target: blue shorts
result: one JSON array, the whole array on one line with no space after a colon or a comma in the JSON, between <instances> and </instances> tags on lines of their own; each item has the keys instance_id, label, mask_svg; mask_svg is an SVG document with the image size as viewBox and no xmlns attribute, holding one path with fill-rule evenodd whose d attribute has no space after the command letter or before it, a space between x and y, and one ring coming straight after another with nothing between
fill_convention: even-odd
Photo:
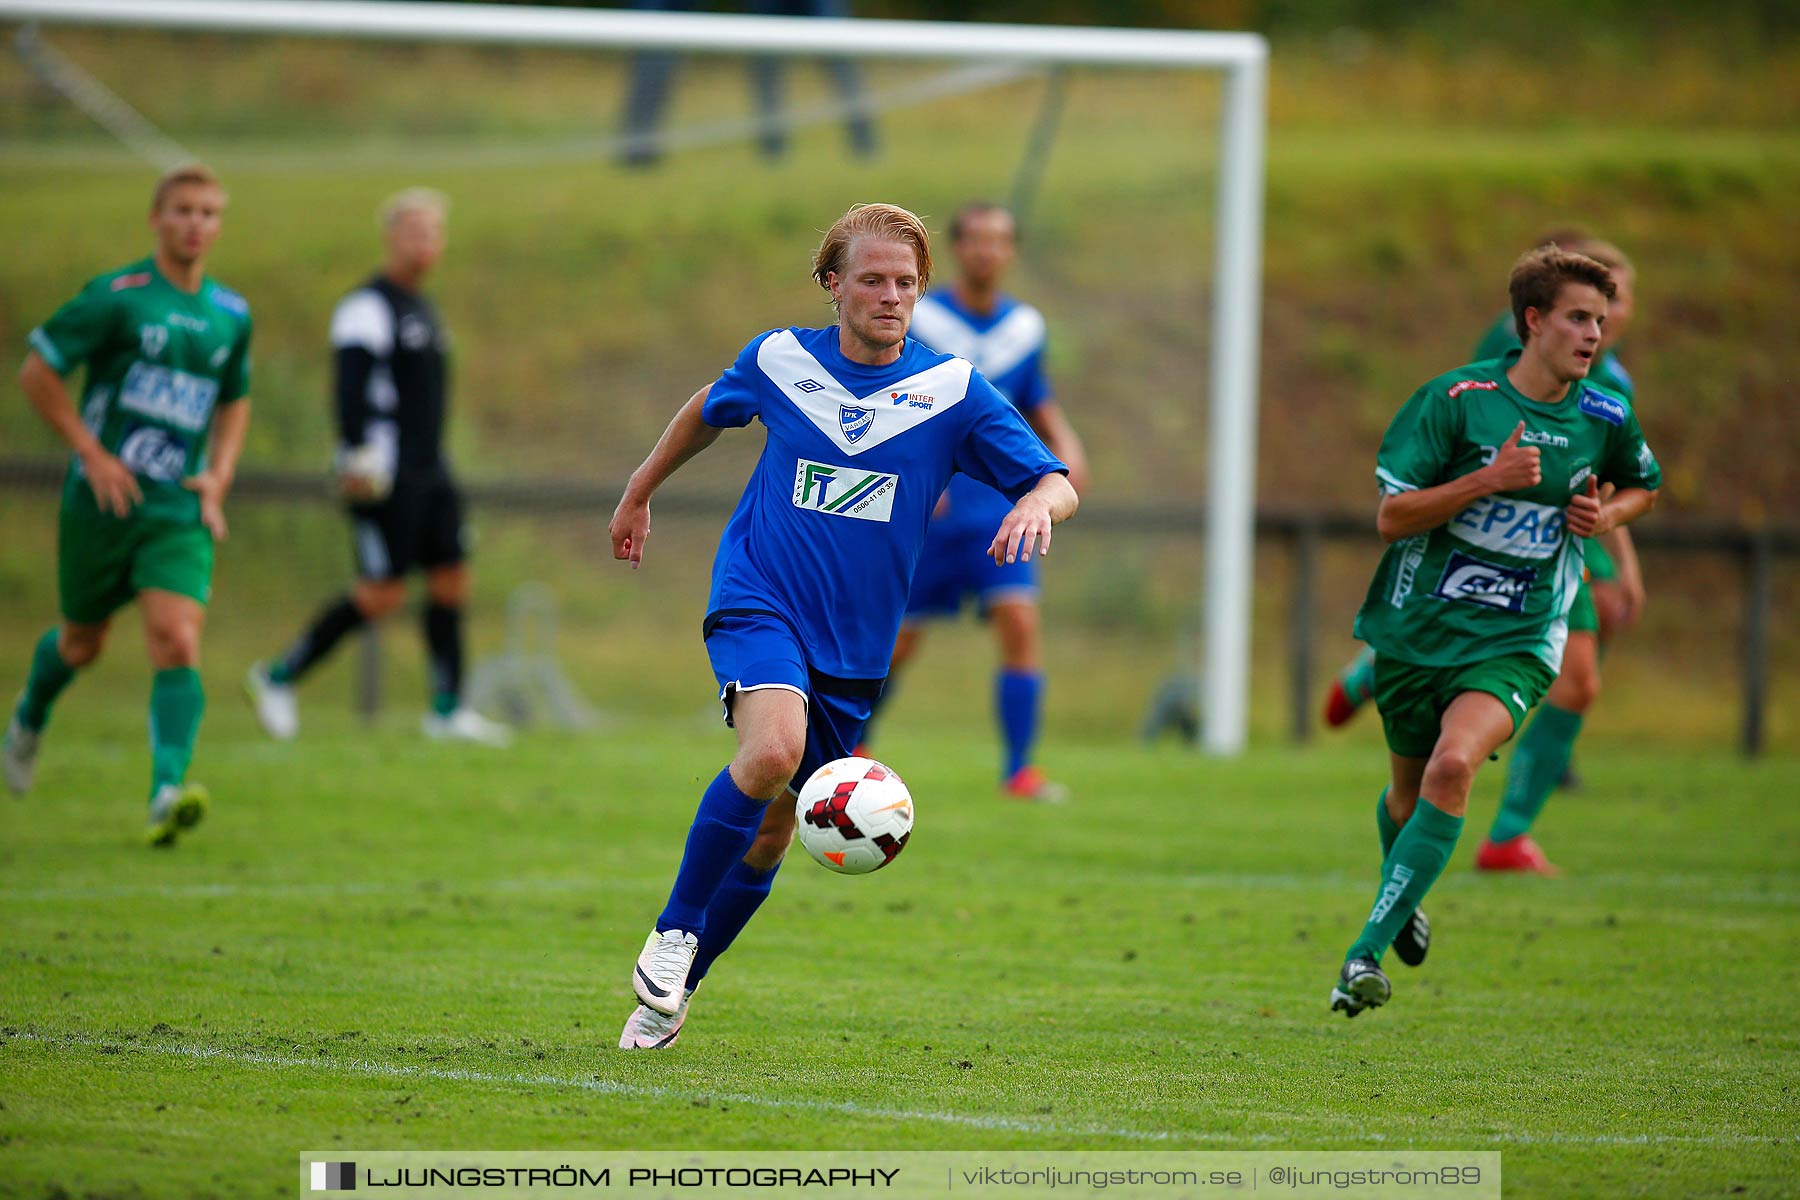
<instances>
[{"instance_id":1,"label":"blue shorts","mask_svg":"<svg viewBox=\"0 0 1800 1200\"><path fill-rule=\"evenodd\" d=\"M809 669L799 638L784 620L773 613L732 610L708 615L704 627L705 643L717 682L726 724L733 727L733 708L737 694L752 691L782 688L805 699L808 715L806 747L797 772L788 789L795 793L818 768L833 760L849 756L859 741L884 681L880 679L838 679Z\"/></svg>"},{"instance_id":2,"label":"blue shorts","mask_svg":"<svg viewBox=\"0 0 1800 1200\"><path fill-rule=\"evenodd\" d=\"M966 597L973 595L983 617L994 604L1018 601L1036 603L1040 592L1037 559L997 565L987 553L994 532L945 530L935 521L929 528L912 584L906 611L907 621L956 616Z\"/></svg>"}]
</instances>

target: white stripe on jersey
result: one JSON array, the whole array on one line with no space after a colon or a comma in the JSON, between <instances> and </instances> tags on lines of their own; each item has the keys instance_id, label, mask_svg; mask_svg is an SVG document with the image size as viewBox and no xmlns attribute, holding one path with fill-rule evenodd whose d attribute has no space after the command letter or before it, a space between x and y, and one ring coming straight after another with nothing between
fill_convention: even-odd
<instances>
[{"instance_id":1,"label":"white stripe on jersey","mask_svg":"<svg viewBox=\"0 0 1800 1200\"><path fill-rule=\"evenodd\" d=\"M971 376L971 363L955 357L885 387L867 397L856 398L804 348L789 329L767 336L757 350L757 365L767 378L843 453L853 457L948 410L965 398ZM844 406L872 409L876 416L869 431L853 444L844 434L839 410ZM905 401L908 396L930 397L930 408L921 408ZM897 404L891 397L896 393L903 398Z\"/></svg>"},{"instance_id":2,"label":"white stripe on jersey","mask_svg":"<svg viewBox=\"0 0 1800 1200\"><path fill-rule=\"evenodd\" d=\"M330 341L333 348L362 347L376 357L384 359L391 355L394 342L394 326L392 310L386 300L370 288L362 288L349 294L337 307L333 314L330 331Z\"/></svg>"},{"instance_id":3,"label":"white stripe on jersey","mask_svg":"<svg viewBox=\"0 0 1800 1200\"><path fill-rule=\"evenodd\" d=\"M999 379L1043 347L1046 335L1046 323L1040 312L1030 305L1021 302L991 328L984 332L978 331L959 314L927 295L915 305L911 336L934 350L969 360L990 381Z\"/></svg>"},{"instance_id":4,"label":"white stripe on jersey","mask_svg":"<svg viewBox=\"0 0 1800 1200\"><path fill-rule=\"evenodd\" d=\"M1404 482L1384 469L1378 466L1376 472L1379 488L1385 495L1393 495L1408 491L1417 490L1416 485Z\"/></svg>"}]
</instances>

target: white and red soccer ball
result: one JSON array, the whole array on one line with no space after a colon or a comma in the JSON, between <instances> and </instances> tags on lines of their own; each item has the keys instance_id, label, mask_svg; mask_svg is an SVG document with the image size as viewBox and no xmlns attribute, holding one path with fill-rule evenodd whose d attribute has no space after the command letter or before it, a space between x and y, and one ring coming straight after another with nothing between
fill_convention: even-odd
<instances>
[{"instance_id":1,"label":"white and red soccer ball","mask_svg":"<svg viewBox=\"0 0 1800 1200\"><path fill-rule=\"evenodd\" d=\"M825 764L811 776L799 793L796 806L798 841L816 861L830 870L846 874L866 874L890 863L906 845L915 820L911 795L897 774L876 760L850 756Z\"/></svg>"}]
</instances>

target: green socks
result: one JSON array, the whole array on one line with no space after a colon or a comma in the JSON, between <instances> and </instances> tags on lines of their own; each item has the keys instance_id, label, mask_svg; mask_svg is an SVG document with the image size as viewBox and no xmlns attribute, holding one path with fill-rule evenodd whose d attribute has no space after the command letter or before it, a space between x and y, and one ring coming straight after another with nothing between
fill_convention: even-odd
<instances>
[{"instance_id":1,"label":"green socks","mask_svg":"<svg viewBox=\"0 0 1800 1200\"><path fill-rule=\"evenodd\" d=\"M76 671L64 661L60 653L58 629L52 628L41 636L36 645L27 682L16 711L20 724L32 731L41 731L47 724L53 702L75 677Z\"/></svg>"},{"instance_id":2,"label":"green socks","mask_svg":"<svg viewBox=\"0 0 1800 1200\"><path fill-rule=\"evenodd\" d=\"M1384 866L1402 827L1391 817L1387 806L1388 788L1384 787L1378 799L1376 816Z\"/></svg>"},{"instance_id":3,"label":"green socks","mask_svg":"<svg viewBox=\"0 0 1800 1200\"><path fill-rule=\"evenodd\" d=\"M1380 959L1449 861L1464 823L1464 818L1451 816L1421 797L1407 823L1399 831L1385 860L1382 888L1362 933L1345 957Z\"/></svg>"},{"instance_id":4,"label":"green socks","mask_svg":"<svg viewBox=\"0 0 1800 1200\"><path fill-rule=\"evenodd\" d=\"M1375 652L1372 647L1365 646L1351 663L1340 673L1340 681L1348 698L1357 706L1366 703L1373 697Z\"/></svg>"},{"instance_id":5,"label":"green socks","mask_svg":"<svg viewBox=\"0 0 1800 1200\"><path fill-rule=\"evenodd\" d=\"M150 702L150 728L152 748L152 797L164 784L180 784L185 777L205 705L204 691L198 672L191 668L172 668L156 672L153 678Z\"/></svg>"},{"instance_id":6,"label":"green socks","mask_svg":"<svg viewBox=\"0 0 1800 1200\"><path fill-rule=\"evenodd\" d=\"M1522 736L1509 764L1500 808L1488 836L1494 842L1506 841L1528 832L1564 773L1583 723L1583 715L1545 703Z\"/></svg>"}]
</instances>

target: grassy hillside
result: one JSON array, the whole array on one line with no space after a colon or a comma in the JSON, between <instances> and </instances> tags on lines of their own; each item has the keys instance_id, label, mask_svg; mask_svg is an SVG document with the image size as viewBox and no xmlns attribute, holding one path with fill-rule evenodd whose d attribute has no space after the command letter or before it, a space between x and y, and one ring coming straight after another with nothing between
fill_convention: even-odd
<instances>
[{"instance_id":1,"label":"grassy hillside","mask_svg":"<svg viewBox=\"0 0 1800 1200\"><path fill-rule=\"evenodd\" d=\"M228 173L235 204L216 270L253 298L258 319L258 459L317 463L326 445L320 329L331 300L372 263L371 207L387 189L422 177L455 196L454 246L437 285L460 343L463 455L471 470L560 469L615 474L631 463L670 405L709 377L755 329L826 318L803 264L820 226L850 201L898 198L939 222L960 199L1006 192L1040 95L1035 80L908 110L883 122L885 152L873 163L844 160L835 128L805 133L791 157L770 167L739 144L674 156L656 172L626 173L580 154L580 141L610 134L623 81L614 57L205 38L193 53L156 34L58 33L57 43ZM1504 300L1504 271L1520 247L1544 227L1580 220L1615 237L1642 261L1642 317L1628 355L1677 508L1737 516L1780 515L1794 480L1776 455L1744 454L1744 446L1800 445L1800 411L1785 400L1800 363L1785 324L1800 278L1787 201L1800 177L1799 97L1785 58L1735 72L1675 55L1651 69L1604 61L1580 97L1564 94L1564 74L1493 55L1449 60L1424 48L1276 54L1272 90L1261 477L1265 495L1332 503L1365 496L1369 454L1390 411L1419 380L1457 363ZM1098 452L1102 493L1147 474L1182 495L1200 488L1214 84L1174 75L1090 72L1076 76L1016 284L1051 316L1059 388ZM0 65L9 178L0 218L34 233L0 269L0 346L11 345L81 278L141 249L142 168L76 167L54 155L93 138L82 117L44 102L16 62ZM749 103L737 64L697 59L679 80L673 123L731 119ZM873 73L878 94L931 69L891 67ZM792 70L798 104L820 97L810 71Z\"/></svg>"}]
</instances>

